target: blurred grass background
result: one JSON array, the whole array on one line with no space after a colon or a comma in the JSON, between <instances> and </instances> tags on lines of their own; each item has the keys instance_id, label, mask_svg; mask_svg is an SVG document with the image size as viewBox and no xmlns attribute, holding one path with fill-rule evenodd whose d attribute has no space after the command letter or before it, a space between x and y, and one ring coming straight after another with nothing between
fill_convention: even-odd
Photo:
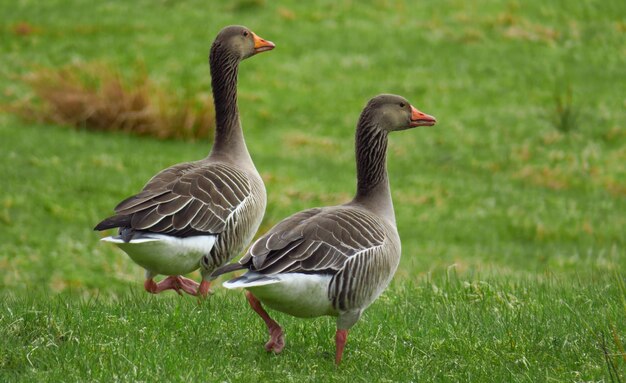
<instances>
[{"instance_id":1,"label":"blurred grass background","mask_svg":"<svg viewBox=\"0 0 626 383\"><path fill-rule=\"evenodd\" d=\"M293 212L313 206L342 203L351 198L355 185L353 138L357 118L367 99L381 92L403 95L422 111L437 116L438 126L394 134L390 139L388 165L404 256L388 299L418 299L424 295L406 293L407 286L445 277L452 266L462 282L488 281L506 292L511 283L526 286L545 316L557 302L606 299L606 303L586 312L594 323L569 328L581 338L579 352L597 351L589 365L566 362L549 374L532 364L530 378L567 377L576 380L610 378L601 347L584 337L585 329L617 329L617 340L624 341L624 321L614 320L626 298L615 282L622 281L626 263L626 4L619 1L441 1L437 2L379 1L314 2L249 0L212 2L188 1L88 2L87 1L3 2L0 6L2 64L0 68L0 104L0 180L0 296L27 311L31 308L28 297L61 293L76 305L74 298L99 296L105 302L126 301L129 290L141 290L142 270L116 249L100 244L92 226L110 213L117 202L140 189L153 174L170 164L202 158L209 152L210 139L162 140L115 132L98 132L49 123L35 115L45 109L28 79L43 72L100 66L130 85L138 75L146 75L156 93L166 93L175 110L178 100L208 100L211 91L207 52L216 33L227 24L244 24L278 48L241 63L239 83L240 111L249 150L268 187L268 206L261 232ZM17 106L34 106L30 120L9 112ZM388 305L384 299L370 310L374 319ZM400 305L413 318L430 307L413 308ZM398 363L421 356L402 354L392 356ZM524 371L508 376L504 367L500 376L524 380ZM625 351L614 341L615 364ZM559 280L559 289L542 288L551 279ZM335 377L332 367L327 366L325 379ZM450 309L465 310L471 299ZM218 299L239 301L218 291ZM481 336L490 337L487 319ZM441 366L450 366L450 358L443 357Z\"/></svg>"}]
</instances>

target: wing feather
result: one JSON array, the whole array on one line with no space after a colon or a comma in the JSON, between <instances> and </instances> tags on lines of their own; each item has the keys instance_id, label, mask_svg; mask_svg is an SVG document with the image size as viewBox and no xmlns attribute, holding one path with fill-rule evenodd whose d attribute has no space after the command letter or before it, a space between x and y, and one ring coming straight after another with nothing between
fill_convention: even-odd
<instances>
[{"instance_id":1,"label":"wing feather","mask_svg":"<svg viewBox=\"0 0 626 383\"><path fill-rule=\"evenodd\" d=\"M192 197L186 197L180 196L167 202L161 203L155 203L157 206L157 213L162 214L160 215L167 216L172 215L178 212L187 206L192 201Z\"/></svg>"},{"instance_id":2,"label":"wing feather","mask_svg":"<svg viewBox=\"0 0 626 383\"><path fill-rule=\"evenodd\" d=\"M175 165L159 173L150 180L141 192L122 201L116 206L116 217L130 217L119 222L128 222L133 229L182 236L204 233L220 233L225 229L227 219L252 193L251 183L246 174L231 165L220 163L209 163L202 161Z\"/></svg>"},{"instance_id":3,"label":"wing feather","mask_svg":"<svg viewBox=\"0 0 626 383\"><path fill-rule=\"evenodd\" d=\"M195 217L204 206L203 203L196 199L192 199L190 203L186 205L184 209L183 209L172 217L172 222L174 229L179 230L185 229L186 227L190 226L190 224Z\"/></svg>"},{"instance_id":4,"label":"wing feather","mask_svg":"<svg viewBox=\"0 0 626 383\"><path fill-rule=\"evenodd\" d=\"M157 207L152 207L143 214L141 215L136 215L132 216L131 220L131 224L133 228L140 230L144 230L160 222L165 216L158 214Z\"/></svg>"},{"instance_id":5,"label":"wing feather","mask_svg":"<svg viewBox=\"0 0 626 383\"><path fill-rule=\"evenodd\" d=\"M356 255L383 244L385 236L383 228L371 214L362 209L343 205L334 207L312 209L297 214L282 221L252 245L247 254L241 259L240 263L257 272L264 274L272 274L284 272L318 272L335 274L343 268L348 260ZM351 282L345 279L343 285Z\"/></svg>"}]
</instances>

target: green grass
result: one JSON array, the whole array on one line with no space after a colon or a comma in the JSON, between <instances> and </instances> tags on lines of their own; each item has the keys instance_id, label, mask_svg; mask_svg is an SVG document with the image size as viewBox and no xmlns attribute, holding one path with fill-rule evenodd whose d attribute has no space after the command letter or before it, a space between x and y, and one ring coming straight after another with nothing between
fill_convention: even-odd
<instances>
[{"instance_id":1,"label":"green grass","mask_svg":"<svg viewBox=\"0 0 626 383\"><path fill-rule=\"evenodd\" d=\"M620 307L619 297L626 298L611 278L592 281L563 281L551 276L513 283L496 280L461 281L451 272L417 284L407 283L390 290L350 332L344 361L340 368L334 368L333 321L329 318L303 320L277 315L286 329L287 349L279 356L266 353L262 346L268 336L261 320L252 315L238 315L248 311L245 299L222 290L201 306L191 300L168 296L153 297L134 291L115 301L98 298L76 299L75 295L50 297L42 295L12 298L0 306L0 345L3 382L18 378L23 381L81 381L87 378L94 381L148 381L161 380L192 381L342 381L349 375L356 381L598 381L608 377L607 363L617 370L626 368L626 362L615 352L620 348L613 335L626 332L626 307Z\"/></svg>"},{"instance_id":2,"label":"green grass","mask_svg":"<svg viewBox=\"0 0 626 383\"><path fill-rule=\"evenodd\" d=\"M174 163L202 158L208 151L210 142L164 141L25 123L10 115L0 115L0 267L1 327L0 380L125 380L152 380L165 375L176 381L339 380L349 376L356 380L425 381L626 381L625 292L618 287L626 272L626 111L623 87L626 63L626 6L621 1L482 1L478 4L454 0L443 2L272 2L260 0L227 2L175 1L106 2L64 1L0 3L1 103L9 103L31 94L19 77L41 67L54 68L73 62L104 62L131 77L139 64L159 86L181 95L211 91L207 57L211 40L223 25L240 23L278 44L275 50L243 62L240 72L240 107L248 146L268 188L268 207L262 231L299 209L347 201L354 191L353 134L360 110L369 98L384 91L403 95L422 111L437 116L437 126L392 135L388 163L404 257L391 289L368 310L349 337L345 363L337 370L332 364L333 320L302 321L278 315L287 328L288 345L282 356L266 356L261 347L266 338L260 321L246 308L242 297L221 290L200 308L191 300L168 295L151 297L141 292L142 270L116 249L100 244L92 228L120 200L138 190L156 171ZM555 95L570 89L577 129L561 132L553 124L559 118ZM444 277L452 264L459 275L451 279ZM612 373L603 349L620 372Z\"/></svg>"}]
</instances>

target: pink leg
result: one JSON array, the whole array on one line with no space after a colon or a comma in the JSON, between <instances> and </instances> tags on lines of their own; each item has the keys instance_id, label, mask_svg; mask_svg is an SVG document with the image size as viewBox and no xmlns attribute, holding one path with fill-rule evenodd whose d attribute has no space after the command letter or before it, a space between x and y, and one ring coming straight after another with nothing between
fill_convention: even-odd
<instances>
[{"instance_id":1,"label":"pink leg","mask_svg":"<svg viewBox=\"0 0 626 383\"><path fill-rule=\"evenodd\" d=\"M344 329L340 330L341 329L337 329L336 334L336 360L335 358L336 365L339 365L342 359L342 357L346 341L347 340L348 330Z\"/></svg>"},{"instance_id":2,"label":"pink leg","mask_svg":"<svg viewBox=\"0 0 626 383\"><path fill-rule=\"evenodd\" d=\"M181 290L191 295L197 295L197 291L199 284L193 280L180 276L169 276L162 281L158 283L154 282L153 278L148 278L144 283L144 288L149 292L153 294L157 294L163 291L171 289L175 290L179 295L182 295Z\"/></svg>"},{"instance_id":3,"label":"pink leg","mask_svg":"<svg viewBox=\"0 0 626 383\"><path fill-rule=\"evenodd\" d=\"M246 297L252 309L263 319L267 326L270 336L269 341L265 344L265 348L268 352L272 351L279 354L285 346L284 334L279 324L271 318L267 312L265 311L260 302L250 291L245 291Z\"/></svg>"},{"instance_id":4,"label":"pink leg","mask_svg":"<svg viewBox=\"0 0 626 383\"><path fill-rule=\"evenodd\" d=\"M203 279L199 285L195 294L198 296L203 297L207 297L207 295L213 292L210 290L210 282Z\"/></svg>"},{"instance_id":5,"label":"pink leg","mask_svg":"<svg viewBox=\"0 0 626 383\"><path fill-rule=\"evenodd\" d=\"M193 280L190 279L182 276L178 276L177 281L179 288L186 292L188 294L196 296L198 288L199 284Z\"/></svg>"},{"instance_id":6,"label":"pink leg","mask_svg":"<svg viewBox=\"0 0 626 383\"><path fill-rule=\"evenodd\" d=\"M154 294L156 294L157 286L156 282L151 278L147 278L144 283L144 287L147 292Z\"/></svg>"},{"instance_id":7,"label":"pink leg","mask_svg":"<svg viewBox=\"0 0 626 383\"><path fill-rule=\"evenodd\" d=\"M160 282L156 284L157 287L155 291L152 293L157 294L163 291L171 289L175 290L179 295L182 295L180 291L181 287L179 279L181 277L177 276L169 276Z\"/></svg>"}]
</instances>

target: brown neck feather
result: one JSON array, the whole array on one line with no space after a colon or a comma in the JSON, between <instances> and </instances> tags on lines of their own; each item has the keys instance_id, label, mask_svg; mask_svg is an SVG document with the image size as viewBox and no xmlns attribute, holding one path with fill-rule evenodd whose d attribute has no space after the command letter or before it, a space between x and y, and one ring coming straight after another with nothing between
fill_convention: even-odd
<instances>
[{"instance_id":1,"label":"brown neck feather","mask_svg":"<svg viewBox=\"0 0 626 383\"><path fill-rule=\"evenodd\" d=\"M354 201L364 206L382 216L395 222L395 218L393 209L386 166L386 156L388 139L386 131L378 127L372 122L368 108L362 113L357 126L355 145L357 174L357 191Z\"/></svg>"},{"instance_id":2,"label":"brown neck feather","mask_svg":"<svg viewBox=\"0 0 626 383\"><path fill-rule=\"evenodd\" d=\"M240 59L231 54L226 47L217 40L211 48L210 57L210 64L213 96L215 108L216 122L215 139L211 155L225 156L231 158L236 158L235 156L249 157L245 143L239 117L237 102L237 88L238 70Z\"/></svg>"}]
</instances>

